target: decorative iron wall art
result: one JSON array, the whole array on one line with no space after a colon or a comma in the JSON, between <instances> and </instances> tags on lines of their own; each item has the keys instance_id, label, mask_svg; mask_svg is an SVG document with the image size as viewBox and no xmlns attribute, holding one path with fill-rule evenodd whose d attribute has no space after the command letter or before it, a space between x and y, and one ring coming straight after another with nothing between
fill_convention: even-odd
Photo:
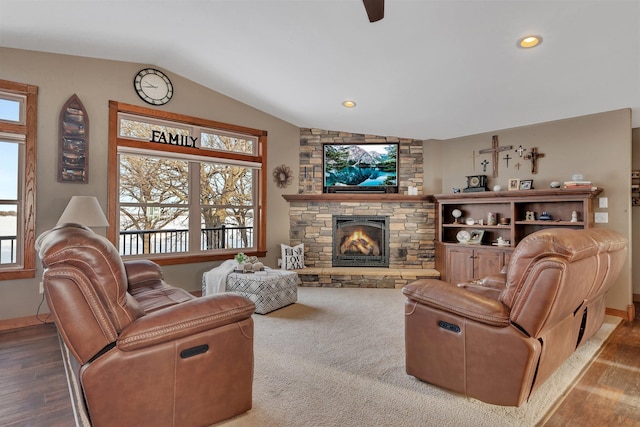
<instances>
[{"instance_id":1,"label":"decorative iron wall art","mask_svg":"<svg viewBox=\"0 0 640 427\"><path fill-rule=\"evenodd\" d=\"M67 101L64 105L60 113L59 124L59 150L58 173L58 182L69 183L88 183L88 160L89 138L89 118L83 105L75 93Z\"/></svg>"}]
</instances>

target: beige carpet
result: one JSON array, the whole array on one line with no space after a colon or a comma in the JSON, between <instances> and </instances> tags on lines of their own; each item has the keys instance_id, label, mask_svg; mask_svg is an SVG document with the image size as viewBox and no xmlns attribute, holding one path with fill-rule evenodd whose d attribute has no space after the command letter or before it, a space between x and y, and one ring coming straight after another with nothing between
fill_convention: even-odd
<instances>
[{"instance_id":1,"label":"beige carpet","mask_svg":"<svg viewBox=\"0 0 640 427\"><path fill-rule=\"evenodd\" d=\"M520 408L494 406L453 394L408 376L404 369L404 298L399 289L299 288L298 303L265 315L255 315L255 361L253 410L218 425L223 426L464 426L532 426L539 422L589 362L620 320L607 317L607 322L599 332L576 352L534 395L530 401Z\"/></svg>"}]
</instances>

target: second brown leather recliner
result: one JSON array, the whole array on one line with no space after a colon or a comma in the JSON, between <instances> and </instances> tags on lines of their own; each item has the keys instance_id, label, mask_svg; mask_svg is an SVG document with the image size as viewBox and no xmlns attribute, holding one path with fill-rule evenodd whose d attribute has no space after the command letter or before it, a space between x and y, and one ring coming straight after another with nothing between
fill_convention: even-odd
<instances>
[{"instance_id":1,"label":"second brown leather recliner","mask_svg":"<svg viewBox=\"0 0 640 427\"><path fill-rule=\"evenodd\" d=\"M558 228L533 232L519 243L512 255L505 276L457 285L431 279L419 280L406 286L403 291L407 298L405 306L406 373L427 382L488 403L519 407L578 347L599 330L605 317L605 294L617 278L626 259L628 242L620 233L602 229L578 230Z\"/></svg>"}]
</instances>

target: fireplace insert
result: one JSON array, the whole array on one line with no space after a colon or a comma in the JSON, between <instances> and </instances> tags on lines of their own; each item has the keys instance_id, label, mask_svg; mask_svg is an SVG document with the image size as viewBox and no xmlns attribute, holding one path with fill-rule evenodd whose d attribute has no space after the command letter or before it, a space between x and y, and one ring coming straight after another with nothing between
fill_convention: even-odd
<instances>
[{"instance_id":1,"label":"fireplace insert","mask_svg":"<svg viewBox=\"0 0 640 427\"><path fill-rule=\"evenodd\" d=\"M333 245L332 266L361 267L389 267L389 216L333 215Z\"/></svg>"}]
</instances>

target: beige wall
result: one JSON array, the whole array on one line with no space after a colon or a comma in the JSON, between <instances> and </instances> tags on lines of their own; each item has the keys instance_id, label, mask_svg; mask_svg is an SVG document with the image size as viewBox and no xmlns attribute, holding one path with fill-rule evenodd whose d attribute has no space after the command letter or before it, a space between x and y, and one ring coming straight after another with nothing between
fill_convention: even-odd
<instances>
[{"instance_id":1,"label":"beige wall","mask_svg":"<svg viewBox=\"0 0 640 427\"><path fill-rule=\"evenodd\" d=\"M54 226L72 195L96 195L105 211L107 207L107 147L108 101L113 100L133 104L147 106L133 91L133 75L148 64L129 63L0 48L0 79L39 86L38 111L37 235ZM288 241L289 224L287 215L280 214L288 211L288 205L281 194L294 191L292 186L284 190L278 188L270 178L273 166L284 163L297 170L298 159L299 131L297 127L203 87L165 69L172 80L176 96L167 104L159 109L268 131L268 153L267 244L268 254L264 261L267 265L274 266L279 255L279 243ZM66 100L74 93L78 95L87 110L90 120L89 184L62 184L57 182L58 118L60 110ZM0 281L0 320L34 315L42 298L38 291L42 271L39 266L35 279ZM168 281L189 290L200 289L202 273L215 265L210 263L164 267L165 275Z\"/></svg>"},{"instance_id":2,"label":"beige wall","mask_svg":"<svg viewBox=\"0 0 640 427\"><path fill-rule=\"evenodd\" d=\"M635 300L640 301L640 279L640 207L632 207L632 253L633 254L632 261L633 294ZM632 130L632 170L640 170L640 128L636 128Z\"/></svg>"},{"instance_id":3,"label":"beige wall","mask_svg":"<svg viewBox=\"0 0 640 427\"><path fill-rule=\"evenodd\" d=\"M548 188L551 181L566 181L571 179L572 174L579 173L604 190L599 197L608 197L608 209L600 209L597 202L595 212L608 212L609 223L595 225L619 231L631 240L630 172L631 168L631 113L629 109L620 110L475 135L442 141L425 141L425 159L432 159L425 162L425 193L451 193L453 187L465 188L467 175L487 174L490 188L497 184L506 189L509 178L534 179L534 188ZM546 155L539 159L537 175L531 174L531 162L518 157L514 150L508 152L514 159L510 160L508 169L504 159L506 152L500 153L499 178L492 178L492 165L488 165L487 172L483 172L480 163L483 159L492 160L489 154L478 155L479 150L492 147L492 135L498 135L500 146L512 145L515 150L520 144L525 148L538 147L538 151ZM631 303L631 263L629 258L621 276L608 295L607 306L614 309L626 311ZM475 150L476 156L474 169L473 154ZM522 165L519 169L514 168L518 162Z\"/></svg>"},{"instance_id":4,"label":"beige wall","mask_svg":"<svg viewBox=\"0 0 640 427\"><path fill-rule=\"evenodd\" d=\"M106 210L106 171L108 100L147 106L134 92L132 83L135 73L147 64L120 62L0 48L0 78L39 86L37 234L55 225L71 195L96 195ZM631 144L630 113L627 109L606 113L442 141L425 141L425 173L424 194L450 192L452 187L465 187L465 175L482 173L479 163L483 157L477 158L475 170L472 165L472 152L491 146L491 136L498 133L501 145L522 145L527 148L535 146L546 155L539 163L539 173L531 176L528 162L518 159L523 166L518 171L511 160L508 170L501 159L499 179L489 179L491 188L496 182L505 187L508 178L533 178L535 187L544 188L553 180L564 181L578 171L606 190L602 195L609 198L609 226L631 237L631 211L629 193L629 175L631 168ZM298 171L299 129L287 123L165 70L174 83L176 94L170 103L157 109L261 129L268 130L268 173L277 165L285 164ZM90 182L86 184L57 184L58 115L63 103L74 93L80 97L90 116ZM0 320L34 315L42 298L37 289L42 272L39 267L35 279L0 281ZM268 217L267 238L268 254L264 261L267 265L274 266L279 255L279 243L289 241L288 203L282 198L282 194L295 193L295 185L280 189L268 179L267 213ZM164 267L167 280L190 290L200 289L200 275L214 265L209 263ZM622 310L631 302L631 268L629 263L609 297L608 306ZM640 168L640 148L634 155L636 168ZM636 209L633 217L640 215L640 208Z\"/></svg>"}]
</instances>

